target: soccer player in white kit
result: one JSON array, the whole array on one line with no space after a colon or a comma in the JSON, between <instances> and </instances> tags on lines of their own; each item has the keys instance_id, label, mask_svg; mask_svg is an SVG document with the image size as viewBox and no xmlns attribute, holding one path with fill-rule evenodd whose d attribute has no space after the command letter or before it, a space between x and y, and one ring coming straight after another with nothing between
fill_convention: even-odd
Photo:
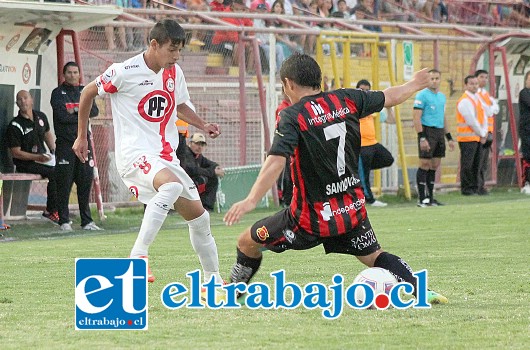
<instances>
[{"instance_id":1,"label":"soccer player in white kit","mask_svg":"<svg viewBox=\"0 0 530 350\"><path fill-rule=\"evenodd\" d=\"M182 70L176 63L185 42L185 32L176 21L165 19L155 24L150 33L148 47L146 51L122 63L114 63L102 74L84 88L80 99L78 133L73 149L82 162L88 159L87 129L89 113L93 98L99 95L110 94L114 124L116 163L119 174L129 189L146 207L138 237L130 253L130 257L147 257L149 247L159 231L170 209L174 208L188 223L191 242L203 268L204 282L213 277L217 283L224 283L219 274L218 254L215 241L211 233L209 213L202 206L198 192L194 183L181 167L175 153L179 136L175 123L178 111L183 120L203 131L213 139L220 134L219 125L205 122L188 105L189 95ZM154 276L149 269L148 282L154 282Z\"/></svg>"}]
</instances>

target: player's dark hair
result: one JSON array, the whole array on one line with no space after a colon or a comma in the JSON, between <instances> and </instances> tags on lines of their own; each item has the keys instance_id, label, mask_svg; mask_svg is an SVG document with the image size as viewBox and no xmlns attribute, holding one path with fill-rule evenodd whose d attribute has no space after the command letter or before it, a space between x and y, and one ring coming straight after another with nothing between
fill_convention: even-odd
<instances>
[{"instance_id":1,"label":"player's dark hair","mask_svg":"<svg viewBox=\"0 0 530 350\"><path fill-rule=\"evenodd\" d=\"M316 61L310 55L299 53L295 53L285 60L282 65L280 71L280 77L283 82L285 78L287 78L293 81L298 85L304 87L310 87L314 89L320 89L322 82L322 75L320 67Z\"/></svg>"},{"instance_id":2,"label":"player's dark hair","mask_svg":"<svg viewBox=\"0 0 530 350\"><path fill-rule=\"evenodd\" d=\"M76 62L72 61L69 61L71 62L68 62L64 65L63 70L63 74L65 74L69 66L70 67L75 67L79 68L79 66Z\"/></svg>"},{"instance_id":3,"label":"player's dark hair","mask_svg":"<svg viewBox=\"0 0 530 350\"><path fill-rule=\"evenodd\" d=\"M474 74L475 77L477 77L481 74L485 74L487 75L489 74L488 71L481 69L479 70L477 70Z\"/></svg>"},{"instance_id":4,"label":"player's dark hair","mask_svg":"<svg viewBox=\"0 0 530 350\"><path fill-rule=\"evenodd\" d=\"M369 81L365 79L362 79L357 82L356 88L360 88L363 85L368 86L369 89L371 89L371 85Z\"/></svg>"},{"instance_id":5,"label":"player's dark hair","mask_svg":"<svg viewBox=\"0 0 530 350\"><path fill-rule=\"evenodd\" d=\"M427 72L429 73L436 73L441 75L441 72L439 70L435 69L432 69Z\"/></svg>"},{"instance_id":6,"label":"player's dark hair","mask_svg":"<svg viewBox=\"0 0 530 350\"><path fill-rule=\"evenodd\" d=\"M468 82L470 79L474 79L477 77L473 75L469 75L467 76L466 76L464 80L464 84L468 84Z\"/></svg>"},{"instance_id":7,"label":"player's dark hair","mask_svg":"<svg viewBox=\"0 0 530 350\"><path fill-rule=\"evenodd\" d=\"M186 39L185 32L183 28L174 20L170 19L165 19L156 23L150 32L149 37L149 41L155 39L161 46L169 42L173 45L177 46L181 44L184 46Z\"/></svg>"}]
</instances>

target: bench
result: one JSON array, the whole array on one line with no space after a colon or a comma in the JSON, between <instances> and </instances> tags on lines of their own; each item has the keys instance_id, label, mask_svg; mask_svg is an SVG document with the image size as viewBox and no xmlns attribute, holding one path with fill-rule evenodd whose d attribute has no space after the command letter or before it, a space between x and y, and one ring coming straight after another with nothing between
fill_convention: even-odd
<instances>
[{"instance_id":1,"label":"bench","mask_svg":"<svg viewBox=\"0 0 530 350\"><path fill-rule=\"evenodd\" d=\"M37 174L21 173L0 173L0 229L10 228L4 222L4 212L6 215L6 217L15 219L24 217L25 215L28 199L29 188L32 180L43 180L42 176ZM13 184L6 195L10 197L5 199L4 198L5 191L4 181L13 181ZM4 211L4 202L7 206L6 210ZM15 186L16 183L20 183L20 186Z\"/></svg>"}]
</instances>

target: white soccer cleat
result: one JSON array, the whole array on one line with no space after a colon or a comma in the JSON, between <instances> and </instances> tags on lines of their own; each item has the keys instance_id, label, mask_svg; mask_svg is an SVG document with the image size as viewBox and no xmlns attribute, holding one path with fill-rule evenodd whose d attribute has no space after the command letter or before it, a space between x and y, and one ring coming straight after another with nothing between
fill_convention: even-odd
<instances>
[{"instance_id":1,"label":"white soccer cleat","mask_svg":"<svg viewBox=\"0 0 530 350\"><path fill-rule=\"evenodd\" d=\"M91 222L81 228L83 228L83 230L98 231L103 230L103 229L97 226L94 222Z\"/></svg>"},{"instance_id":2,"label":"white soccer cleat","mask_svg":"<svg viewBox=\"0 0 530 350\"><path fill-rule=\"evenodd\" d=\"M524 187L521 189L521 193L523 194L530 195L530 183L526 182Z\"/></svg>"},{"instance_id":3,"label":"white soccer cleat","mask_svg":"<svg viewBox=\"0 0 530 350\"><path fill-rule=\"evenodd\" d=\"M378 200L374 200L376 201L370 204L370 205L374 207L386 207L388 204L384 202Z\"/></svg>"},{"instance_id":4,"label":"white soccer cleat","mask_svg":"<svg viewBox=\"0 0 530 350\"><path fill-rule=\"evenodd\" d=\"M60 229L63 231L73 231L73 230L70 223L65 223L60 225Z\"/></svg>"}]
</instances>

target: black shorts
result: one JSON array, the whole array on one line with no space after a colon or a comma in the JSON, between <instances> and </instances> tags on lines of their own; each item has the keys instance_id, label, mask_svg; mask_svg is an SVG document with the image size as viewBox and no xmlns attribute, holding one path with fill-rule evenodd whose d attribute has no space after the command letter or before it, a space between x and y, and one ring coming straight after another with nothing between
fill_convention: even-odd
<instances>
[{"instance_id":1,"label":"black shorts","mask_svg":"<svg viewBox=\"0 0 530 350\"><path fill-rule=\"evenodd\" d=\"M438 128L423 126L423 131L426 138L428 142L430 147L430 151L421 151L418 138L418 146L419 158L429 159L436 158L441 158L445 157L445 150L446 150L444 134L444 128Z\"/></svg>"},{"instance_id":2,"label":"black shorts","mask_svg":"<svg viewBox=\"0 0 530 350\"><path fill-rule=\"evenodd\" d=\"M254 241L261 244L267 249L277 253L280 253L290 249L295 250L304 250L313 248L321 244L323 245L326 253L339 253L357 256L366 256L381 248L375 235L368 218L363 221L352 231L342 235L322 238L310 234L300 229L294 221L289 208L286 208L271 216L258 221L251 228L251 236Z\"/></svg>"}]
</instances>

